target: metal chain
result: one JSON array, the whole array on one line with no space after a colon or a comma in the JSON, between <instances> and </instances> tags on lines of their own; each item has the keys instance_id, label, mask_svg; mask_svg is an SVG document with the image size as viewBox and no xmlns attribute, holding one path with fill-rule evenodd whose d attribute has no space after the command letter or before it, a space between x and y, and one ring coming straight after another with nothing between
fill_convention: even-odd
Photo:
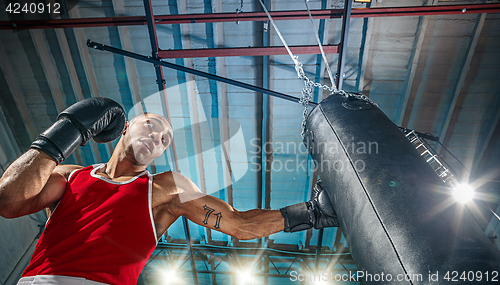
<instances>
[{"instance_id":1,"label":"metal chain","mask_svg":"<svg viewBox=\"0 0 500 285\"><path fill-rule=\"evenodd\" d=\"M337 90L334 85L333 79L330 72L329 68L327 68L332 86L331 87L318 83L313 82L306 76L301 63L298 61L298 57L293 54L287 44L263 2L260 0L259 1L262 7L269 19L269 20L286 49L292 60L294 62L296 71L299 78L304 80L305 85L301 92L302 96L299 102L301 104L304 106L302 126L301 134L302 138L304 137L307 114L307 108L309 104L313 97L313 87L323 88L323 90L327 90L334 94L353 96L356 98L363 100L375 105L369 98L363 95L348 93L342 90ZM328 64L322 48L321 43L318 36L317 39L320 47L325 64ZM314 22L310 13L309 8L306 0L306 6L309 12L309 16L314 26ZM242 10L242 3L241 8Z\"/></svg>"},{"instance_id":2,"label":"metal chain","mask_svg":"<svg viewBox=\"0 0 500 285\"><path fill-rule=\"evenodd\" d=\"M323 84L317 83L311 80L306 76L301 63L297 61L295 68L297 72L298 77L304 80L304 87L301 91L302 96L299 101L300 105L304 106L303 115L302 113L303 119L301 125L301 137L304 138L305 132L307 115L308 115L307 109L310 101L312 101L314 92L314 87L320 88L324 90L328 90L332 95L336 95L351 96L357 99L365 101L369 103L378 107L378 105L365 95L360 95L358 94L345 92L344 90L337 90L333 83L331 87Z\"/></svg>"},{"instance_id":3,"label":"metal chain","mask_svg":"<svg viewBox=\"0 0 500 285\"><path fill-rule=\"evenodd\" d=\"M305 134L306 119L308 114L307 109L309 103L313 98L313 88L315 87L330 91L332 95L333 94L337 94L344 95L353 96L358 99L363 100L375 105L367 96L350 93L346 93L345 91L341 90L340 91L335 88L331 72L328 66L327 70L329 74L332 86L331 87L318 83L311 81L306 75L303 69L303 65L298 61L298 57L292 53L282 35L273 20L262 0L259 1L262 7L268 17L270 22L273 26L295 65L296 72L299 78L304 80L304 88L301 90L302 96L299 101L300 104L304 106L303 117L301 128L301 135L303 139ZM321 52L326 64L328 64L323 50L321 44L320 38L316 35ZM309 16L314 26L314 22L310 13L309 8L306 0L306 6L309 12Z\"/></svg>"},{"instance_id":4,"label":"metal chain","mask_svg":"<svg viewBox=\"0 0 500 285\"><path fill-rule=\"evenodd\" d=\"M304 108L302 116L303 118L301 125L301 137L304 138L305 132L306 123L306 119L308 114L307 109L309 103L313 98L313 90L314 82L311 81L305 78L304 83L305 85L303 89L301 90L302 96L299 102Z\"/></svg>"},{"instance_id":5,"label":"metal chain","mask_svg":"<svg viewBox=\"0 0 500 285\"><path fill-rule=\"evenodd\" d=\"M242 13L243 11L243 0L241 0L240 3L240 7L236 9L237 13Z\"/></svg>"},{"instance_id":6,"label":"metal chain","mask_svg":"<svg viewBox=\"0 0 500 285\"><path fill-rule=\"evenodd\" d=\"M362 95L354 93L347 93L343 91L340 91L349 96L351 96L357 98L357 99L365 101L373 105L378 107L378 104L374 102L368 97L366 95Z\"/></svg>"},{"instance_id":7,"label":"metal chain","mask_svg":"<svg viewBox=\"0 0 500 285\"><path fill-rule=\"evenodd\" d=\"M301 91L302 96L299 101L299 102L304 108L302 116L303 118L301 125L301 137L304 138L305 132L306 123L306 119L308 114L308 110L307 109L310 101L312 101L314 92L314 87L322 88L323 90L327 90L334 94L337 93L337 89L332 85L332 87L327 86L319 83L314 82L307 77L300 62L296 61L297 62L295 66L296 71L299 78L304 80L304 87Z\"/></svg>"}]
</instances>

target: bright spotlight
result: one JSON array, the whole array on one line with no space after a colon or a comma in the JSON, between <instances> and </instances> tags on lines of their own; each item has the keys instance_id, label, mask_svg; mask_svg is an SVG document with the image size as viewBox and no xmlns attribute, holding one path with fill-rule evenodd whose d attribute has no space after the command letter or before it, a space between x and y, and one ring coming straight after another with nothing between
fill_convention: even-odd
<instances>
[{"instance_id":1,"label":"bright spotlight","mask_svg":"<svg viewBox=\"0 0 500 285\"><path fill-rule=\"evenodd\" d=\"M314 274L312 280L309 281L311 282L307 282L304 284L318 285L329 284L333 284L332 281L324 273L324 271L322 275L319 271L318 273Z\"/></svg>"},{"instance_id":2,"label":"bright spotlight","mask_svg":"<svg viewBox=\"0 0 500 285\"><path fill-rule=\"evenodd\" d=\"M331 283L326 280L316 280L318 281L314 281L313 284L316 285L331 284Z\"/></svg>"},{"instance_id":3,"label":"bright spotlight","mask_svg":"<svg viewBox=\"0 0 500 285\"><path fill-rule=\"evenodd\" d=\"M177 272L175 268L170 268L162 271L162 284L165 285L175 285L182 284L182 281Z\"/></svg>"},{"instance_id":4,"label":"bright spotlight","mask_svg":"<svg viewBox=\"0 0 500 285\"><path fill-rule=\"evenodd\" d=\"M454 187L452 191L454 197L458 202L465 203L473 199L474 195L474 190L471 186L464 184L459 184L458 186Z\"/></svg>"},{"instance_id":5,"label":"bright spotlight","mask_svg":"<svg viewBox=\"0 0 500 285\"><path fill-rule=\"evenodd\" d=\"M236 270L236 283L239 285L248 285L257 284L256 280L255 280L251 270L247 269L239 269L241 270Z\"/></svg>"}]
</instances>

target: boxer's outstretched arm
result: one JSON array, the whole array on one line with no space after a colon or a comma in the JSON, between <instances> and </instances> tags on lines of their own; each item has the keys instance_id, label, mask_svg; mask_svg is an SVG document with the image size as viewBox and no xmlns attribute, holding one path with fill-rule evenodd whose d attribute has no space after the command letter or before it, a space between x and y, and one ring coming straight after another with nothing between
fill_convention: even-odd
<instances>
[{"instance_id":1,"label":"boxer's outstretched arm","mask_svg":"<svg viewBox=\"0 0 500 285\"><path fill-rule=\"evenodd\" d=\"M240 212L225 202L215 197L206 194L205 196L183 203L178 198L172 201L175 203L174 211L176 215L183 215L187 218L195 223L208 228L214 229L235 237L241 240L246 240L264 237L277 232L284 230L284 220L279 210L272 210L256 209Z\"/></svg>"},{"instance_id":2,"label":"boxer's outstretched arm","mask_svg":"<svg viewBox=\"0 0 500 285\"><path fill-rule=\"evenodd\" d=\"M284 230L284 219L279 210L271 210L257 209L240 212L225 202L213 196L202 194L196 185L187 178L177 173L173 173L175 182L171 181L166 183L171 185L174 184L176 189L172 195L172 199L167 204L165 208L176 217L182 215L195 223L208 228L217 230L242 240L254 239L266 236Z\"/></svg>"}]
</instances>

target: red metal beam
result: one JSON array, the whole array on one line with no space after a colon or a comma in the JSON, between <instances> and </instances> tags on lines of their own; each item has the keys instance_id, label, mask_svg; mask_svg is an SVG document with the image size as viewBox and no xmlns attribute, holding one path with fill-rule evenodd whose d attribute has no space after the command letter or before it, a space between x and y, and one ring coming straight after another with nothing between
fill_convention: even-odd
<instances>
[{"instance_id":1,"label":"red metal beam","mask_svg":"<svg viewBox=\"0 0 500 285\"><path fill-rule=\"evenodd\" d=\"M288 54L287 50L283 47L238 47L236 48L222 48L200 49L165 50L160 50L157 55L161 58L183 58L206 57L218 57L241 56L253 56L276 55L284 55ZM306 45L304 46L290 46L290 50L295 54L321 54L320 48L316 45ZM334 53L338 53L338 45L325 45L323 46L325 53L329 54Z\"/></svg>"},{"instance_id":2,"label":"red metal beam","mask_svg":"<svg viewBox=\"0 0 500 285\"><path fill-rule=\"evenodd\" d=\"M450 5L420 6L396 7L374 8L358 8L352 9L351 18L383 17L406 16L442 15L461 14L494 13L500 13L500 3L492 4ZM106 17L96 18L74 19L37 20L25 21L0 21L0 30L35 29L62 28L94 27L117 26L146 25L146 16L125 16L123 17ZM166 15L154 16L156 24L179 24L225 22L250 21L267 21L268 19L264 12L250 12L246 13L218 13L196 14ZM296 11L275 11L270 13L274 20L304 20L309 18L307 10L298 10ZM326 9L324 10L311 10L312 18L319 19L341 18L343 9Z\"/></svg>"}]
</instances>

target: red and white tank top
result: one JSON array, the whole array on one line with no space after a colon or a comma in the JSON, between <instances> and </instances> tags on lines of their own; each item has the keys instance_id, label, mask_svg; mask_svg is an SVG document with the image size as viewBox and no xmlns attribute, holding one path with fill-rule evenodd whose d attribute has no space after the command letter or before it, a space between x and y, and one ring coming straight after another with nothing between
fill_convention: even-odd
<instances>
[{"instance_id":1,"label":"red and white tank top","mask_svg":"<svg viewBox=\"0 0 500 285\"><path fill-rule=\"evenodd\" d=\"M146 171L125 182L116 182L97 174L97 170L106 165L100 164L73 171L70 176L63 196L47 223L46 227L37 244L30 263L21 276L50 275L58 275L79 277L110 284L137 284L138 277L149 257L155 249L157 243L151 205L152 201L152 180L153 176Z\"/></svg>"}]
</instances>

